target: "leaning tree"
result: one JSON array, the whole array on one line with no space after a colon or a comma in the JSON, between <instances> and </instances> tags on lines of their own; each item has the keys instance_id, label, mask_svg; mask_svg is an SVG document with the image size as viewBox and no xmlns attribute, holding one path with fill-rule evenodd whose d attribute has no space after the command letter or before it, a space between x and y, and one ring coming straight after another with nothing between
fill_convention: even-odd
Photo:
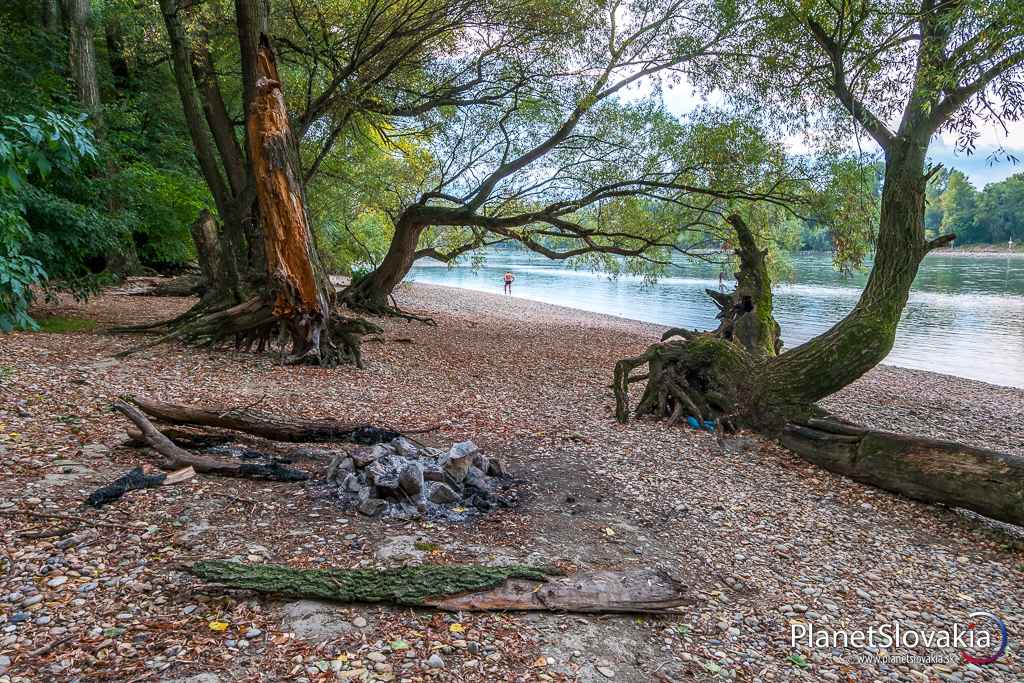
<instances>
[{"instance_id":1,"label":"leaning tree","mask_svg":"<svg viewBox=\"0 0 1024 683\"><path fill-rule=\"evenodd\" d=\"M306 202L306 188L355 120L418 115L438 106L459 106L469 90L474 103L484 102L518 86L513 78L495 83L488 63L512 41L521 38L522 26L503 15L492 21L476 1L390 2L372 0L353 14L343 4L295 1L284 7L261 0L237 0L233 16L218 5L183 5L175 0L159 0L170 51L172 69L198 165L212 197L215 211L202 212L192 229L203 274L200 302L177 319L123 330L162 332L159 342L170 339L209 344L232 340L239 346L262 349L277 339L291 341L290 363L332 364L359 361L359 336L377 326L338 313L335 292L318 257ZM451 48L469 28L487 33L490 42L484 48L463 50L457 59L450 56ZM222 86L220 74L236 68L242 72L241 104L237 106ZM286 101L284 92L289 83L296 94ZM271 19L279 26L271 37Z\"/></svg>"},{"instance_id":2,"label":"leaning tree","mask_svg":"<svg viewBox=\"0 0 1024 683\"><path fill-rule=\"evenodd\" d=\"M671 225L632 231L621 222L613 228L600 227L600 214L619 211L634 197L657 202L699 203L716 192L715 172L681 165L683 155L665 154L673 148L667 137L684 131L667 125L656 108L629 91L656 89L686 76L693 82L708 81L714 54L731 48L750 22L751 12L738 11L730 2L669 0L637 2L621 1L579 6L581 21L558 49L520 54L515 72L528 74L522 88L507 91L501 98L465 108L428 129L437 131L426 144L437 166L418 196L392 214L394 233L387 252L372 271L342 292L349 307L376 313L394 312L387 300L418 258L430 257L446 261L495 241L512 240L554 259L597 253L636 257L672 247L676 234ZM442 249L431 244L438 228L465 228L453 239ZM721 195L742 196L744 189L730 188ZM720 169L732 161L724 156L715 164Z\"/></svg>"},{"instance_id":3,"label":"leaning tree","mask_svg":"<svg viewBox=\"0 0 1024 683\"><path fill-rule=\"evenodd\" d=\"M1019 459L969 448L868 432L853 426L823 420L815 402L845 387L883 360L892 348L898 324L921 260L932 250L954 241L953 234L927 240L924 228L926 184L940 167L926 167L931 137L944 130L959 133L962 147L971 148L979 120L1017 120L1024 98L1024 4L978 0L858 1L851 2L774 3L763 24L747 68L769 88L753 94L765 99L788 93L792 109L826 107L842 114L883 151L885 167L874 261L866 287L852 311L828 331L785 353L780 353L779 328L772 315L771 287L759 247L741 219L733 218L741 267L735 292L718 299L720 325L713 331L669 330L662 342L616 365L614 382L619 420L628 419L628 385L647 379L634 412L678 419L686 415L728 427L751 427L775 434L785 430L783 441L808 458L834 470L915 497L969 507L1002 519L1024 523L1024 464ZM842 119L820 116L818 124L842 126Z\"/></svg>"}]
</instances>

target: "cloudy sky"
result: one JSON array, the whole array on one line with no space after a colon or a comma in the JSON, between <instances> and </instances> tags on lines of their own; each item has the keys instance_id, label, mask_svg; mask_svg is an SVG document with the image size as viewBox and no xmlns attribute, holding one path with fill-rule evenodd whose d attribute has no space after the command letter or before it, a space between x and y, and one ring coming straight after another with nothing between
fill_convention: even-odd
<instances>
[{"instance_id":1,"label":"cloudy sky","mask_svg":"<svg viewBox=\"0 0 1024 683\"><path fill-rule=\"evenodd\" d=\"M946 133L933 139L930 149L929 159L935 163L942 163L945 167L959 169L968 176L973 184L979 189L991 182L997 182L1017 173L1024 173L1024 120L1008 124L1008 131L1004 131L1001 127L980 123L981 136L977 141L974 153L970 155L955 152L955 137ZM667 109L678 116L682 116L691 111L702 102L687 87L677 87L663 92L663 100ZM875 146L870 140L861 139L861 147L866 151ZM793 150L807 149L798 141L794 139ZM709 100L710 104L717 104L721 101L713 93ZM1020 159L1016 164L1006 158L1007 153ZM1001 149L998 161L993 162L992 154ZM641 95L645 89L640 89Z\"/></svg>"}]
</instances>

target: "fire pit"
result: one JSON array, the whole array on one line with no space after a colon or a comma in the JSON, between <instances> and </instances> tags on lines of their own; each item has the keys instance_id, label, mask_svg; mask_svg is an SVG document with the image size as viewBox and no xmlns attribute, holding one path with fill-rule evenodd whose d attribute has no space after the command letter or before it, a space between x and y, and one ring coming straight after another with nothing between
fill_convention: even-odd
<instances>
[{"instance_id":1,"label":"fire pit","mask_svg":"<svg viewBox=\"0 0 1024 683\"><path fill-rule=\"evenodd\" d=\"M447 450L417 445L405 437L398 437L389 442L357 448L349 454L334 456L329 467L326 479L343 505L371 517L381 516L398 518L435 517L461 521L474 514L486 513L501 507L509 507L515 503L516 496L511 490L516 481L506 473L500 461L487 456L471 441L456 443Z\"/></svg>"}]
</instances>

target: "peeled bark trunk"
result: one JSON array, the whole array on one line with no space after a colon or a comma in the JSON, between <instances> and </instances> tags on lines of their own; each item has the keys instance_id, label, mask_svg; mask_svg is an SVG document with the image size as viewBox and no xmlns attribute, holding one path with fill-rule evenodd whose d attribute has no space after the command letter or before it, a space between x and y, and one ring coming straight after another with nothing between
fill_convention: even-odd
<instances>
[{"instance_id":1,"label":"peeled bark trunk","mask_svg":"<svg viewBox=\"0 0 1024 683\"><path fill-rule=\"evenodd\" d=\"M292 135L273 52L265 36L261 36L257 57L256 98L250 103L247 127L250 163L254 179L264 237L264 247L271 287L274 291L273 315L287 326L292 340L292 362L321 362L321 343L334 295L327 276L321 267L315 249L307 215L295 140Z\"/></svg>"},{"instance_id":2,"label":"peeled bark trunk","mask_svg":"<svg viewBox=\"0 0 1024 683\"><path fill-rule=\"evenodd\" d=\"M266 37L266 4L261 0L236 0L235 5L242 68L246 126L247 167L242 168L241 156L206 47L193 54L175 0L159 0L170 43L175 81L199 165L215 202L221 223L219 231L211 228L210 218L203 215L193 231L204 272L210 274L210 286L200 303L181 317L154 325L123 328L119 331L158 331L167 333L153 344L174 340L213 345L233 338L236 348L262 350L288 340L292 348L286 362L331 366L347 362L362 367L360 336L381 329L365 321L332 314L335 292L317 256L307 212L296 141L293 136L271 45Z\"/></svg>"}]
</instances>

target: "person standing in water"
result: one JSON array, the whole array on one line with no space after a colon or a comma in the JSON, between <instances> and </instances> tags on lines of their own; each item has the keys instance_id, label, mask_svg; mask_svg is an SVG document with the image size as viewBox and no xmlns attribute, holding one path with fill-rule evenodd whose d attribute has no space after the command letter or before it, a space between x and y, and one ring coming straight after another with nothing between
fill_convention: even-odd
<instances>
[{"instance_id":1,"label":"person standing in water","mask_svg":"<svg viewBox=\"0 0 1024 683\"><path fill-rule=\"evenodd\" d=\"M512 291L512 284L515 278L513 274L509 270L504 275L504 293L510 295L511 295Z\"/></svg>"}]
</instances>

